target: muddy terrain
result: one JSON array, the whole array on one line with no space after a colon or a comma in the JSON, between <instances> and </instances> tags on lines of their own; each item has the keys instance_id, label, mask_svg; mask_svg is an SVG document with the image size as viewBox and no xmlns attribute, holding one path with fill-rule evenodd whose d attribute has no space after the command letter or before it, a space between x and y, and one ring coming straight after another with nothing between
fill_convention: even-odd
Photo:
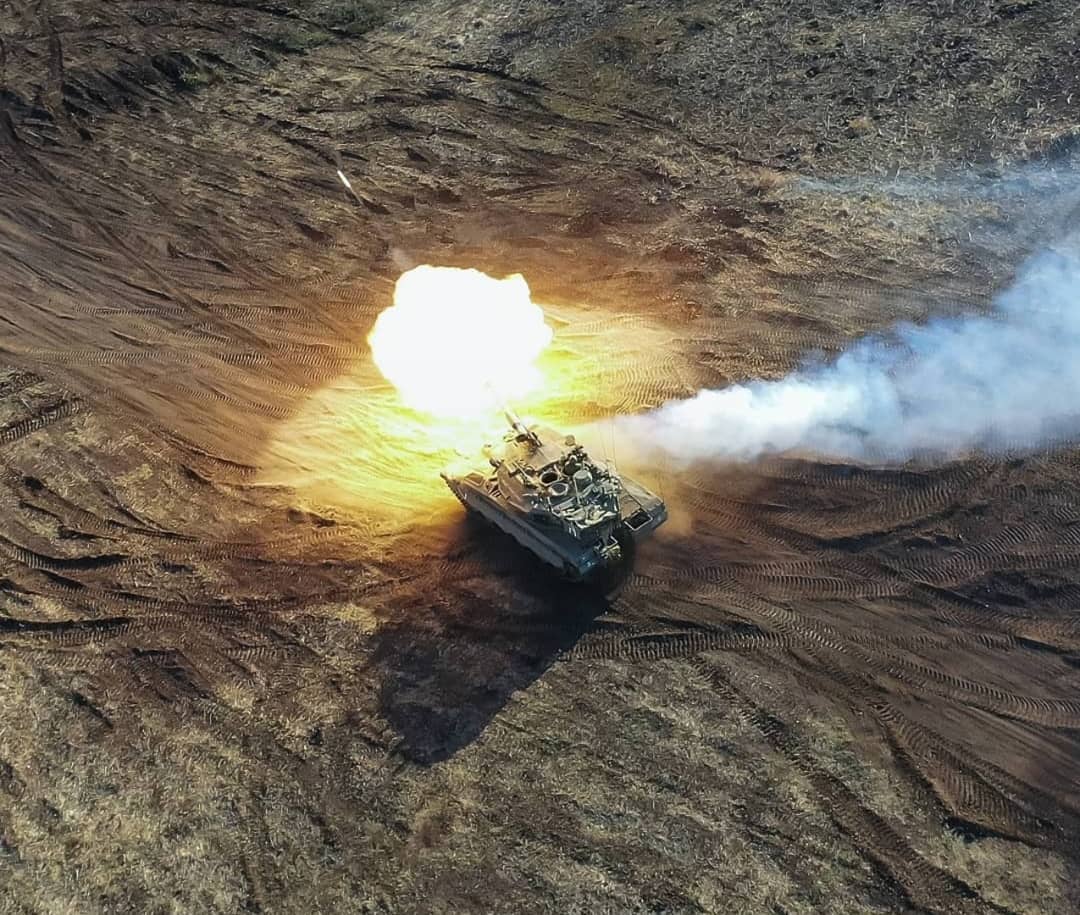
<instances>
[{"instance_id":1,"label":"muddy terrain","mask_svg":"<svg viewBox=\"0 0 1080 915\"><path fill-rule=\"evenodd\" d=\"M425 262L524 274L556 330L549 361L564 382L529 409L603 439L604 419L747 378L772 378L898 321L984 311L1028 254L1080 227L1080 40L1069 0L734 2L260 0L0 0L0 912L1070 913L1080 904L1080 445L899 466L847 465L788 455L739 464L631 467L669 501L673 519L639 554L634 580L613 603L556 581L511 542L468 523L438 476L439 457L372 363L365 339L403 269Z\"/></svg>"}]
</instances>

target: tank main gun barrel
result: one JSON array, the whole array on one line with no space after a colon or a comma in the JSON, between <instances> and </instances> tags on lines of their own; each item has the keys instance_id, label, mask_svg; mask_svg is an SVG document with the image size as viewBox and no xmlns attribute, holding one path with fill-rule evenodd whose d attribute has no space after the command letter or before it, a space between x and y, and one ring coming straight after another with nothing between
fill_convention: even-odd
<instances>
[{"instance_id":1,"label":"tank main gun barrel","mask_svg":"<svg viewBox=\"0 0 1080 915\"><path fill-rule=\"evenodd\" d=\"M523 436L538 446L541 444L537 435L526 427L524 423L511 407L504 405L503 409L504 415L511 427L519 436Z\"/></svg>"}]
</instances>

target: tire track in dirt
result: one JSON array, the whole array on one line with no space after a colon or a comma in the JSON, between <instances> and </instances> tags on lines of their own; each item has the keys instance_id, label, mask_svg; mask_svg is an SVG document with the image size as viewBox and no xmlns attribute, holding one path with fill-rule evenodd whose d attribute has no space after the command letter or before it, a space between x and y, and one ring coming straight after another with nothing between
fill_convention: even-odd
<instances>
[{"instance_id":1,"label":"tire track in dirt","mask_svg":"<svg viewBox=\"0 0 1080 915\"><path fill-rule=\"evenodd\" d=\"M1040 797L1037 783L1021 781L964 749L948 747L906 723L892 703L911 696L960 709L978 709L1068 737L1080 726L1080 703L1068 697L1023 692L990 678L955 673L943 657L998 658L1005 667L1038 661L1029 639L1075 651L1078 621L1017 614L971 601L946 587L977 580L984 570L1005 567L1015 571L1075 567L1075 560L1055 525L1070 525L1074 502L1060 495L1042 501L1050 509L1034 521L1011 525L956 550L923 553L905 565L891 552L896 541L942 525L971 524L965 507L983 497L996 507L1031 503L1039 497L1002 479L1003 465L981 461L926 473L819 467L765 461L764 478L751 474L752 492L742 495L745 480L728 487L692 473L683 480L682 505L696 494L693 507L699 518L712 520L717 546L737 556L758 545L782 550L780 558L738 559L637 573L631 584L635 595L615 602L616 623L598 627L565 656L566 660L600 659L636 663L699 657L716 651L740 654L767 668L776 665L857 715L873 714L896 751L944 807L953 828L979 835L990 834L1066 850L1072 814ZM924 630L906 633L851 624L852 610L832 624L822 612L835 601L853 608L865 600L878 607L909 607ZM1064 660L1044 666L1046 679L1052 668L1062 685L1075 677ZM813 492L815 507L791 511L800 491ZM820 497L834 489L847 493L838 511ZM1063 610L1070 605L1067 590L1058 599ZM881 623L880 610L870 620Z\"/></svg>"},{"instance_id":2,"label":"tire track in dirt","mask_svg":"<svg viewBox=\"0 0 1080 915\"><path fill-rule=\"evenodd\" d=\"M694 669L719 695L729 702L734 714L751 726L778 752L794 764L811 783L823 803L825 812L856 844L862 854L882 869L912 903L923 911L945 913L1005 911L980 896L971 886L934 866L916 853L878 814L864 806L842 781L820 768L813 754L788 726L752 701L734 686L721 671L704 659L698 658L691 662Z\"/></svg>"},{"instance_id":3,"label":"tire track in dirt","mask_svg":"<svg viewBox=\"0 0 1080 915\"><path fill-rule=\"evenodd\" d=\"M872 706L874 714L886 729L896 750L907 759L914 772L928 784L957 821L971 824L981 830L1006 835L1036 844L1061 845L1066 834L1053 822L1061 816L1060 806L1046 797L1038 799L1037 806L1025 799L1035 797L1031 787L949 745L945 739L916 724L887 702L881 701ZM1039 808L1053 812L1049 818L1039 812Z\"/></svg>"},{"instance_id":4,"label":"tire track in dirt","mask_svg":"<svg viewBox=\"0 0 1080 915\"><path fill-rule=\"evenodd\" d=\"M82 411L83 405L79 400L67 400L56 406L44 410L0 430L0 445L7 445L12 444L59 421L76 415Z\"/></svg>"}]
</instances>

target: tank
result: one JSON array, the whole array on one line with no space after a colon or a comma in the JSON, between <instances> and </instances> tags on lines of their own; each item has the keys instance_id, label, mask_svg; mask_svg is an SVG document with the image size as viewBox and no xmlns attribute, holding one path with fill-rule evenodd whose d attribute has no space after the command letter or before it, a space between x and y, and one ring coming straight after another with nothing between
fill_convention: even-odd
<instances>
[{"instance_id":1,"label":"tank","mask_svg":"<svg viewBox=\"0 0 1080 915\"><path fill-rule=\"evenodd\" d=\"M582 446L571 437L540 426L527 427L512 411L505 411L510 428L498 450L488 445L484 450L491 467L459 474L443 473L443 479L469 512L502 530L570 580L596 585L609 595L620 589L632 567L636 546L668 519L665 502L642 486L591 460Z\"/></svg>"}]
</instances>

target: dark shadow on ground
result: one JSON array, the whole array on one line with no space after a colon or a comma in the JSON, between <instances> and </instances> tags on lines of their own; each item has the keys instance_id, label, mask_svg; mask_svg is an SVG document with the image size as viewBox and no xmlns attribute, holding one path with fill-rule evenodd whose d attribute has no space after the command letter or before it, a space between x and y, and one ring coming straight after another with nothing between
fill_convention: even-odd
<instances>
[{"instance_id":1,"label":"dark shadow on ground","mask_svg":"<svg viewBox=\"0 0 1080 915\"><path fill-rule=\"evenodd\" d=\"M386 624L375 634L373 664L380 674L379 710L402 739L397 751L412 761L427 765L447 759L476 739L516 692L529 686L593 627L597 617L608 609L608 603L597 591L558 580L549 569L500 532L469 526L463 546L465 553L456 572L453 563L446 579L396 620Z\"/></svg>"}]
</instances>

